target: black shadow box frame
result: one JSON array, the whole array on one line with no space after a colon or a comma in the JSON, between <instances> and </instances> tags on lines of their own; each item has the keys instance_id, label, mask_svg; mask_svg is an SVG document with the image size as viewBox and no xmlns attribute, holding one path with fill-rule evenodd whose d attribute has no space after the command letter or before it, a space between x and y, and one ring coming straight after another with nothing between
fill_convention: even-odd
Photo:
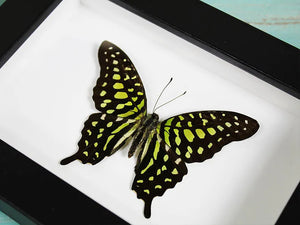
<instances>
[{"instance_id":1,"label":"black shadow box frame","mask_svg":"<svg viewBox=\"0 0 300 225\"><path fill-rule=\"evenodd\" d=\"M166 0L162 1L156 0L111 0L114 2L202 48L243 69L294 96L300 99L300 55L298 49L224 13L198 0ZM125 224L127 223L71 186L37 164L7 144L0 140L0 210L6 213L21 224ZM25 1L7 0L0 8L1 33L0 50L0 68L39 25L55 8L62 0L29 0ZM276 224L292 224L300 221L296 211L299 207L299 184Z\"/></svg>"}]
</instances>

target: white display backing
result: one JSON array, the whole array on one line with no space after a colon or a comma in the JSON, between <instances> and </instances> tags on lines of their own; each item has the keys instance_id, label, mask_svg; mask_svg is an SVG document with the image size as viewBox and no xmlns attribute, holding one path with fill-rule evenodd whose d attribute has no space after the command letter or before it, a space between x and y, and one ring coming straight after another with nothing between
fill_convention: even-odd
<instances>
[{"instance_id":1,"label":"white display backing","mask_svg":"<svg viewBox=\"0 0 300 225\"><path fill-rule=\"evenodd\" d=\"M149 22L108 1L90 0L81 1L65 0L55 10L0 70L0 138L36 162L61 178L122 218L132 224L274 224L300 179L300 101L230 64ZM125 51L134 63L143 81L147 94L149 114L159 93L172 76L174 80L159 102L163 103L186 90L187 94L157 111L162 120L176 114L198 110L227 110L239 112L252 117L259 121L261 127L254 136L246 140L229 144L211 160L187 165L189 173L173 189L167 190L163 197L155 198L152 205L152 218L145 219L143 213L144 204L131 189L134 174L135 158L127 159L128 149L124 149L94 166L84 165L77 161L64 167L59 164L60 160L76 152L84 122L92 112L96 112L92 98L92 90L99 75L99 68L97 56L98 47L103 40L111 41Z\"/></svg>"}]
</instances>

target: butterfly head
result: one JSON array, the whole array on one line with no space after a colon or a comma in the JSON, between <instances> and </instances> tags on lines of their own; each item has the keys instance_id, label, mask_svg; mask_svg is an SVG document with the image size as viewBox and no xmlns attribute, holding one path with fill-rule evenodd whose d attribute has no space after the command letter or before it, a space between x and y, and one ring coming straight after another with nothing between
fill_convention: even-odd
<instances>
[{"instance_id":1,"label":"butterfly head","mask_svg":"<svg viewBox=\"0 0 300 225\"><path fill-rule=\"evenodd\" d=\"M154 113L150 114L148 114L146 119L143 124L144 127L155 127L157 124L159 120L159 118L158 114Z\"/></svg>"},{"instance_id":2,"label":"butterfly head","mask_svg":"<svg viewBox=\"0 0 300 225\"><path fill-rule=\"evenodd\" d=\"M154 122L156 122L160 119L159 118L158 114L154 113L148 115L151 116L151 120Z\"/></svg>"}]
</instances>

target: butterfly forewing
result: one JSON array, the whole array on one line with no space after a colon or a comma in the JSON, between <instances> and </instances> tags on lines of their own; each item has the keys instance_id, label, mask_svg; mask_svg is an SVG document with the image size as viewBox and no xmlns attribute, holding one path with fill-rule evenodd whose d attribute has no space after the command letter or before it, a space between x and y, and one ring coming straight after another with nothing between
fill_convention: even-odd
<instances>
[{"instance_id":1,"label":"butterfly forewing","mask_svg":"<svg viewBox=\"0 0 300 225\"><path fill-rule=\"evenodd\" d=\"M98 52L98 57L101 69L100 76L94 89L93 98L96 107L101 113L91 115L85 123L84 129L82 131L82 136L78 144L79 148L78 152L71 156L61 161L61 164L66 164L76 159L80 159L84 163L90 163L94 164L118 150L134 133L139 126L142 119L147 114L147 102L144 88L141 80L134 66L128 56L117 46L105 40L101 45Z\"/></svg>"},{"instance_id":2,"label":"butterfly forewing","mask_svg":"<svg viewBox=\"0 0 300 225\"><path fill-rule=\"evenodd\" d=\"M78 159L82 161L82 163L88 163L95 164L100 161L106 156L109 156L124 145L126 142L132 135L140 123L132 119L122 118L102 113L96 113L91 115L84 125L82 132L82 136L78 144L79 150L73 155L61 161L61 164L66 164L74 160Z\"/></svg>"},{"instance_id":3,"label":"butterfly forewing","mask_svg":"<svg viewBox=\"0 0 300 225\"><path fill-rule=\"evenodd\" d=\"M244 115L238 113L225 111L201 111L199 112L195 112L187 113L169 118L161 123L160 134L164 140L175 152L179 156L186 162L190 163L195 162L201 162L213 156L216 152L220 151L223 146L233 141L237 141L245 139L253 135L257 131L259 126L256 120Z\"/></svg>"},{"instance_id":4,"label":"butterfly forewing","mask_svg":"<svg viewBox=\"0 0 300 225\"><path fill-rule=\"evenodd\" d=\"M101 69L100 76L94 89L93 99L95 103L96 108L100 111L111 115L115 115L119 117L134 118L138 116L146 116L146 108L147 102L144 88L141 80L133 64L127 55L118 47L110 42L104 41L101 45L98 52L98 57Z\"/></svg>"},{"instance_id":5,"label":"butterfly forewing","mask_svg":"<svg viewBox=\"0 0 300 225\"><path fill-rule=\"evenodd\" d=\"M167 189L172 188L176 185L176 183L181 181L183 176L187 173L187 169L184 163L170 148L161 138L155 129L150 136L149 136L145 146L146 153L142 160L142 161L138 168L136 168L136 175L132 187L137 193L137 197L144 200L145 206L144 213L145 217L149 218L151 214L151 205L152 199L156 196L162 196Z\"/></svg>"}]
</instances>

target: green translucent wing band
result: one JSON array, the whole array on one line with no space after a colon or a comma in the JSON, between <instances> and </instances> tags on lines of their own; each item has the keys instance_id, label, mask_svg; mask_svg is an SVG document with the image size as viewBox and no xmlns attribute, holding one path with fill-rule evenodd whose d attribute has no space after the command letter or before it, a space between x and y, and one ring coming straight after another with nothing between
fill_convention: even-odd
<instances>
[{"instance_id":1,"label":"green translucent wing band","mask_svg":"<svg viewBox=\"0 0 300 225\"><path fill-rule=\"evenodd\" d=\"M200 111L198 112L193 112L175 116L161 122L160 130L160 134L164 140L175 152L181 158L188 163L197 162L201 162L212 157L216 152L220 151L223 146L233 141L239 141L250 137L258 130L259 126L256 120L244 115L235 112L221 111Z\"/></svg>"},{"instance_id":2,"label":"green translucent wing band","mask_svg":"<svg viewBox=\"0 0 300 225\"><path fill-rule=\"evenodd\" d=\"M132 189L137 192L137 197L144 200L145 204L144 214L147 219L151 216L151 204L154 197L158 196L162 196L167 189L172 188L176 185L176 183L181 181L183 176L187 173L187 169L184 162L179 158L161 138L155 129L148 138L148 139L144 147L146 153L141 162L138 168L136 168L136 174L135 178L133 182Z\"/></svg>"},{"instance_id":3,"label":"green translucent wing band","mask_svg":"<svg viewBox=\"0 0 300 225\"><path fill-rule=\"evenodd\" d=\"M141 80L133 64L127 55L117 46L107 41L104 41L99 48L98 56L101 69L100 76L94 89L93 99L96 107L101 112L120 117L135 118L141 114L144 116L146 115L146 109L147 101L144 88Z\"/></svg>"},{"instance_id":4,"label":"green translucent wing band","mask_svg":"<svg viewBox=\"0 0 300 225\"><path fill-rule=\"evenodd\" d=\"M95 164L102 160L105 156L109 156L122 147L128 140L133 134L139 125L139 121L136 121L132 119L122 118L102 113L97 113L91 115L84 125L82 132L82 136L78 144L79 150L73 155L62 160L61 163L63 165L67 164L77 159L81 160L83 164L84 163L88 163Z\"/></svg>"}]
</instances>

